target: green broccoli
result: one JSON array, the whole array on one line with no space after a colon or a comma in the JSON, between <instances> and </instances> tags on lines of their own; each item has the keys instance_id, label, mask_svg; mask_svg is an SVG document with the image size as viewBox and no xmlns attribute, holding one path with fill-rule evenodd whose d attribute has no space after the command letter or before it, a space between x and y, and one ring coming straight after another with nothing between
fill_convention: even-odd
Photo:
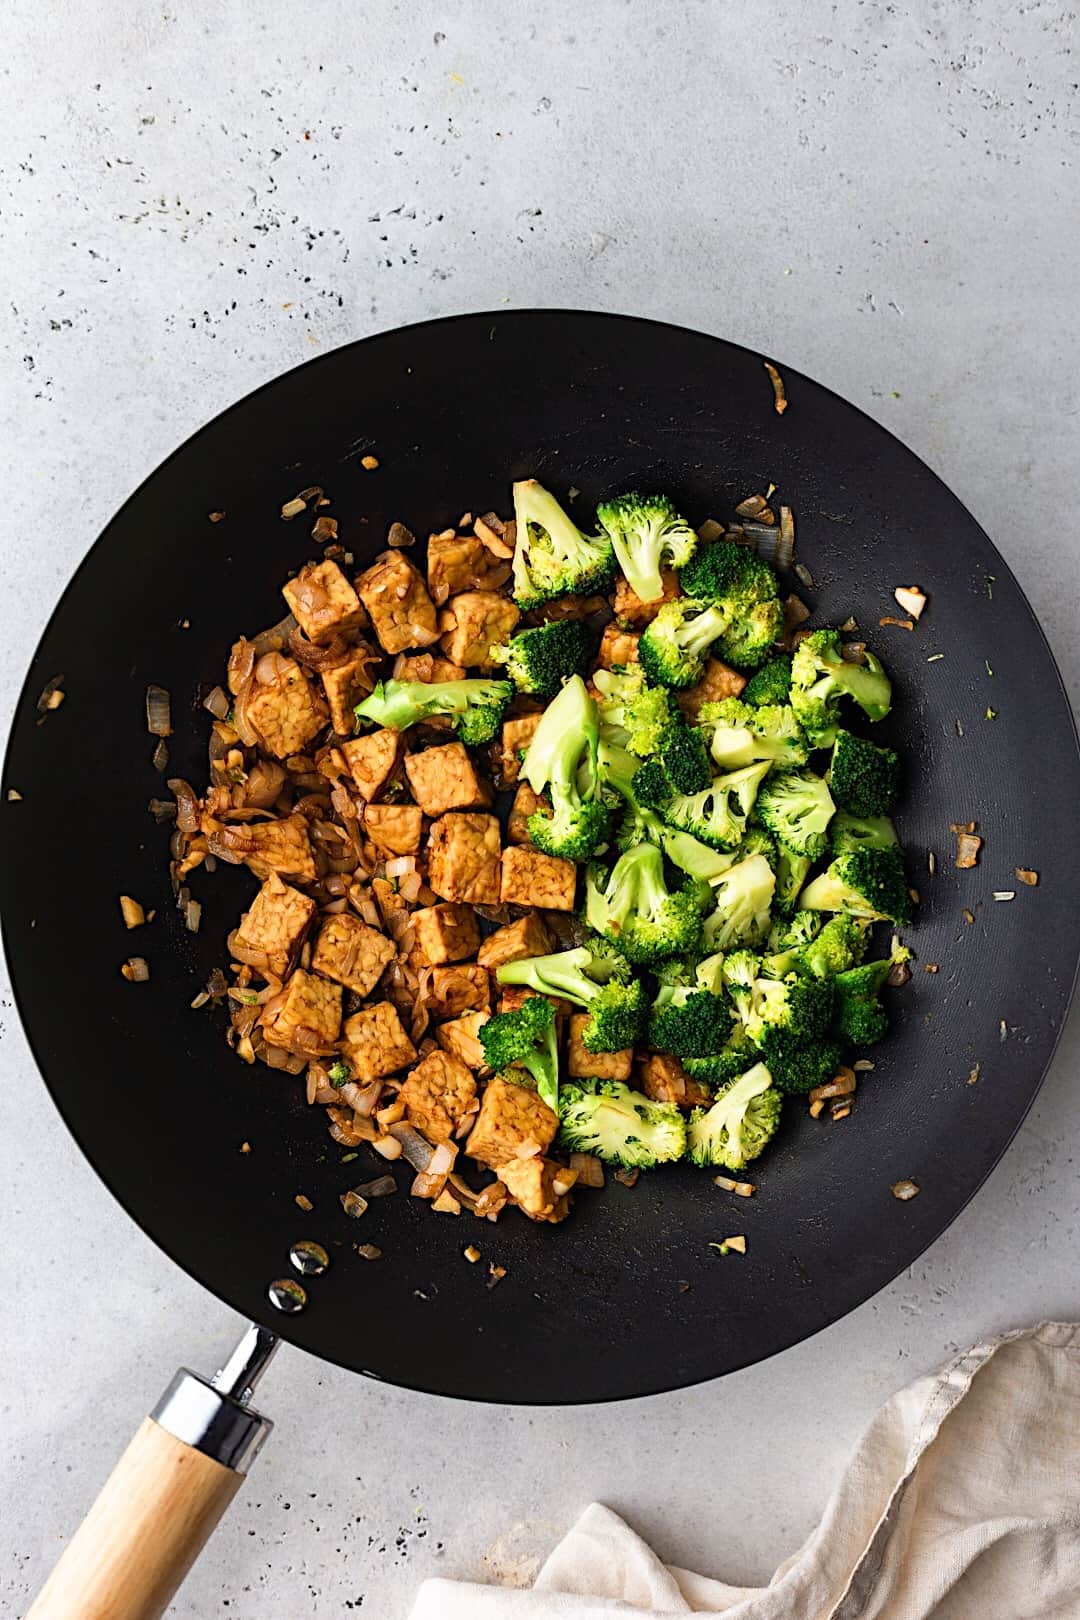
<instances>
[{"instance_id":1,"label":"green broccoli","mask_svg":"<svg viewBox=\"0 0 1080 1620\"><path fill-rule=\"evenodd\" d=\"M708 884L687 880L679 890L670 890L665 882L663 855L657 847L647 842L622 853L609 873L592 863L587 870L585 920L589 927L616 946L630 961L647 964L694 951L701 938L702 913L709 896Z\"/></svg>"},{"instance_id":2,"label":"green broccoli","mask_svg":"<svg viewBox=\"0 0 1080 1620\"><path fill-rule=\"evenodd\" d=\"M846 854L862 848L886 849L897 846L899 842L894 826L888 817L857 817L839 809L829 826L829 845L833 854Z\"/></svg>"},{"instance_id":3,"label":"green broccoli","mask_svg":"<svg viewBox=\"0 0 1080 1620\"><path fill-rule=\"evenodd\" d=\"M700 549L683 571L682 584L687 594L717 609L726 619L725 627L717 641L717 650L722 658L740 667L755 668L767 658L783 627L783 609L779 600L776 577L770 568L748 548L721 540Z\"/></svg>"},{"instance_id":4,"label":"green broccoli","mask_svg":"<svg viewBox=\"0 0 1080 1620\"><path fill-rule=\"evenodd\" d=\"M733 1018L723 997L707 988L696 987L692 979L689 984L661 984L653 1004L648 1027L648 1041L659 1050L668 1052L680 1059L704 1057L717 1053L723 1048L732 1031Z\"/></svg>"},{"instance_id":5,"label":"green broccoli","mask_svg":"<svg viewBox=\"0 0 1080 1620\"><path fill-rule=\"evenodd\" d=\"M796 952L815 938L822 928L824 922L820 912L799 910L775 923L768 940L768 949L771 953Z\"/></svg>"},{"instance_id":6,"label":"green broccoli","mask_svg":"<svg viewBox=\"0 0 1080 1620\"><path fill-rule=\"evenodd\" d=\"M911 952L894 939L892 953L889 958L875 960L839 973L834 980L837 998L834 1028L838 1038L855 1045L871 1045L886 1035L889 1025L888 1015L879 998L893 966L910 959Z\"/></svg>"},{"instance_id":7,"label":"green broccoli","mask_svg":"<svg viewBox=\"0 0 1080 1620\"><path fill-rule=\"evenodd\" d=\"M839 731L834 744L828 779L834 800L841 809L859 817L878 817L887 813L898 794L900 782L900 763L898 755L891 749L879 747L846 731Z\"/></svg>"},{"instance_id":8,"label":"green broccoli","mask_svg":"<svg viewBox=\"0 0 1080 1620\"><path fill-rule=\"evenodd\" d=\"M614 574L614 556L608 535L587 537L576 526L552 494L533 479L516 482L513 487L516 533L516 542L513 563L513 593L516 603L525 611L565 594L589 595L607 589Z\"/></svg>"},{"instance_id":9,"label":"green broccoli","mask_svg":"<svg viewBox=\"0 0 1080 1620\"><path fill-rule=\"evenodd\" d=\"M708 789L714 775L703 733L696 727L689 725L677 710L669 727L664 730L658 742L658 746L663 766L677 794L690 795Z\"/></svg>"},{"instance_id":10,"label":"green broccoli","mask_svg":"<svg viewBox=\"0 0 1080 1620\"><path fill-rule=\"evenodd\" d=\"M766 829L753 822L748 827L738 847L738 859L744 859L754 854L761 854L776 872L779 856L777 842Z\"/></svg>"},{"instance_id":11,"label":"green broccoli","mask_svg":"<svg viewBox=\"0 0 1080 1620\"><path fill-rule=\"evenodd\" d=\"M825 780L808 770L776 772L759 790L756 806L757 816L782 844L797 854L818 858L826 849L826 830L835 810L834 803Z\"/></svg>"},{"instance_id":12,"label":"green broccoli","mask_svg":"<svg viewBox=\"0 0 1080 1620\"><path fill-rule=\"evenodd\" d=\"M680 569L689 561L697 548L697 535L667 496L628 493L598 504L597 519L610 538L618 565L631 588L643 603L662 599L664 592L661 570L665 566Z\"/></svg>"},{"instance_id":13,"label":"green broccoli","mask_svg":"<svg viewBox=\"0 0 1080 1620\"><path fill-rule=\"evenodd\" d=\"M827 1034L834 1010L835 995L831 983L819 980L776 979L761 976L762 962L749 950L736 950L725 957L723 970L728 992L742 1028L751 1042L759 1046L767 1029L782 1030L799 1045L814 1044Z\"/></svg>"},{"instance_id":14,"label":"green broccoli","mask_svg":"<svg viewBox=\"0 0 1080 1620\"><path fill-rule=\"evenodd\" d=\"M377 684L369 696L354 708L357 719L400 732L434 716L448 716L454 720L456 734L465 744L476 745L490 741L498 731L505 710L513 694L511 682L487 679L470 679L433 683L396 681L391 679Z\"/></svg>"},{"instance_id":15,"label":"green broccoli","mask_svg":"<svg viewBox=\"0 0 1080 1620\"><path fill-rule=\"evenodd\" d=\"M545 710L525 752L521 775L537 795L548 789L553 814L537 810L529 817L528 830L533 843L545 853L574 860L587 860L606 839L610 830L610 813L599 797L597 766L599 723L596 705L579 675L572 676Z\"/></svg>"},{"instance_id":16,"label":"green broccoli","mask_svg":"<svg viewBox=\"0 0 1080 1620\"><path fill-rule=\"evenodd\" d=\"M520 1008L493 1016L481 1027L479 1034L487 1066L497 1074L519 1064L534 1078L539 1096L553 1111L558 1112L559 1086L559 1067L555 1017L553 1005L544 995L535 995L526 1000Z\"/></svg>"},{"instance_id":17,"label":"green broccoli","mask_svg":"<svg viewBox=\"0 0 1080 1620\"><path fill-rule=\"evenodd\" d=\"M602 735L599 748L597 768L602 792L623 802L624 810L617 833L616 845L622 851L646 841L657 845L672 863L694 878L710 881L728 869L736 857L712 849L686 833L667 826L653 810L639 802L634 790L635 774L646 768L624 750L607 743Z\"/></svg>"},{"instance_id":18,"label":"green broccoli","mask_svg":"<svg viewBox=\"0 0 1080 1620\"><path fill-rule=\"evenodd\" d=\"M587 1090L583 1085L563 1088L561 1112L561 1142L569 1150L587 1153L626 1168L647 1168L682 1157L686 1142L686 1125L677 1105L657 1102L617 1081L600 1081Z\"/></svg>"},{"instance_id":19,"label":"green broccoli","mask_svg":"<svg viewBox=\"0 0 1080 1620\"><path fill-rule=\"evenodd\" d=\"M865 665L844 661L839 633L834 630L821 628L800 640L793 659L790 702L812 747L831 747L839 730L840 701L844 695L851 697L873 721L883 719L891 707L891 684L879 660L868 651Z\"/></svg>"},{"instance_id":20,"label":"green broccoli","mask_svg":"<svg viewBox=\"0 0 1080 1620\"><path fill-rule=\"evenodd\" d=\"M723 610L685 598L680 598L665 604L641 636L638 649L640 663L649 681L670 688L690 688L702 679L710 650L729 622Z\"/></svg>"},{"instance_id":21,"label":"green broccoli","mask_svg":"<svg viewBox=\"0 0 1080 1620\"><path fill-rule=\"evenodd\" d=\"M705 791L691 795L673 794L659 809L662 819L669 824L691 834L702 842L721 850L737 849L744 837L748 817L754 806L761 784L769 769L767 761L716 777ZM640 793L640 771L634 778L635 792Z\"/></svg>"},{"instance_id":22,"label":"green broccoli","mask_svg":"<svg viewBox=\"0 0 1080 1620\"><path fill-rule=\"evenodd\" d=\"M779 844L774 865L776 877L775 906L782 913L790 912L795 908L813 862L813 857L796 853L783 844Z\"/></svg>"},{"instance_id":23,"label":"green broccoli","mask_svg":"<svg viewBox=\"0 0 1080 1620\"><path fill-rule=\"evenodd\" d=\"M791 657L785 654L772 658L751 677L741 695L743 702L752 707L787 706L790 701L791 673Z\"/></svg>"},{"instance_id":24,"label":"green broccoli","mask_svg":"<svg viewBox=\"0 0 1080 1620\"><path fill-rule=\"evenodd\" d=\"M642 982L632 979L629 964L603 941L598 940L573 949L503 964L496 969L497 983L527 986L543 996L562 997L590 1014L582 1033L583 1045L592 1052L621 1051L633 1047L643 1032L649 1009L649 998Z\"/></svg>"},{"instance_id":25,"label":"green broccoli","mask_svg":"<svg viewBox=\"0 0 1080 1620\"><path fill-rule=\"evenodd\" d=\"M842 1060L842 1048L831 1041L803 1045L782 1028L771 1026L764 1031L760 1045L761 1058L768 1068L777 1089L786 1094L805 1094L835 1077Z\"/></svg>"},{"instance_id":26,"label":"green broccoli","mask_svg":"<svg viewBox=\"0 0 1080 1620\"><path fill-rule=\"evenodd\" d=\"M664 687L647 687L640 663L621 670L597 670L593 676L602 731L607 740L645 759L659 752L662 738L672 724L683 719Z\"/></svg>"},{"instance_id":27,"label":"green broccoli","mask_svg":"<svg viewBox=\"0 0 1080 1620\"><path fill-rule=\"evenodd\" d=\"M778 1128L783 1099L772 1083L772 1076L764 1064L758 1063L727 1085L708 1109L694 1108L688 1126L688 1157L699 1166L719 1166L736 1172L759 1156Z\"/></svg>"},{"instance_id":28,"label":"green broccoli","mask_svg":"<svg viewBox=\"0 0 1080 1620\"><path fill-rule=\"evenodd\" d=\"M709 749L713 758L723 769L734 769L764 760L775 766L788 767L805 765L808 757L808 746L790 706L751 706L736 697L703 705L698 716L698 724L710 734Z\"/></svg>"},{"instance_id":29,"label":"green broccoli","mask_svg":"<svg viewBox=\"0 0 1080 1620\"><path fill-rule=\"evenodd\" d=\"M737 863L711 885L715 909L705 918L703 932L706 947L713 951L726 951L740 944L761 944L768 935L775 878L767 860L762 855L754 855Z\"/></svg>"},{"instance_id":30,"label":"green broccoli","mask_svg":"<svg viewBox=\"0 0 1080 1620\"><path fill-rule=\"evenodd\" d=\"M869 933L869 920L844 913L839 913L827 921L818 934L797 953L797 971L818 979L828 979L856 967L861 962L867 948Z\"/></svg>"},{"instance_id":31,"label":"green broccoli","mask_svg":"<svg viewBox=\"0 0 1080 1620\"><path fill-rule=\"evenodd\" d=\"M503 664L519 692L551 697L558 693L565 680L584 671L590 661L591 635L581 620L566 617L519 631L505 646L491 647L490 662Z\"/></svg>"},{"instance_id":32,"label":"green broccoli","mask_svg":"<svg viewBox=\"0 0 1080 1620\"><path fill-rule=\"evenodd\" d=\"M912 907L902 855L896 845L885 849L866 847L835 857L825 872L813 879L800 896L800 904L803 909L847 912L872 919L888 919L900 924L911 922Z\"/></svg>"},{"instance_id":33,"label":"green broccoli","mask_svg":"<svg viewBox=\"0 0 1080 1620\"><path fill-rule=\"evenodd\" d=\"M724 1088L760 1059L757 1050L750 1043L738 1038L739 1033L736 1025L736 1037L718 1054L698 1059L683 1059L683 1066L688 1076L705 1086L717 1089Z\"/></svg>"},{"instance_id":34,"label":"green broccoli","mask_svg":"<svg viewBox=\"0 0 1080 1620\"><path fill-rule=\"evenodd\" d=\"M633 778L633 793L638 803L660 813L674 796L674 789L659 758L651 759L640 765Z\"/></svg>"}]
</instances>

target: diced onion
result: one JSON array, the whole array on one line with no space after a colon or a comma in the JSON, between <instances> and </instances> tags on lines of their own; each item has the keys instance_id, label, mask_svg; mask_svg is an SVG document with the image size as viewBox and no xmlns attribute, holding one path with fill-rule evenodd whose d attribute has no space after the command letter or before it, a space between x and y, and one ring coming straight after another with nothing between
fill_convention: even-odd
<instances>
[{"instance_id":1,"label":"diced onion","mask_svg":"<svg viewBox=\"0 0 1080 1620\"><path fill-rule=\"evenodd\" d=\"M146 713L148 730L153 736L166 737L172 734L171 715L171 700L169 691L152 683L146 689Z\"/></svg>"}]
</instances>

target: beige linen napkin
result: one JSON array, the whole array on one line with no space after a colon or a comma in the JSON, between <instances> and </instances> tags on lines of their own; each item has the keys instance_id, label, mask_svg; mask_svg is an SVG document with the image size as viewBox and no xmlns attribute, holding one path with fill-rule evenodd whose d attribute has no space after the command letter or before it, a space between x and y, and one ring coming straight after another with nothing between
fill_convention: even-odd
<instances>
[{"instance_id":1,"label":"beige linen napkin","mask_svg":"<svg viewBox=\"0 0 1080 1620\"><path fill-rule=\"evenodd\" d=\"M802 1549L780 1566L766 1589L735 1588L705 1576L666 1566L618 1516L599 1504L590 1505L550 1556L530 1591L434 1580L422 1585L410 1620L610 1620L614 1616L702 1614L733 1620L1007 1620L1080 1620L1080 1325L1046 1323L980 1344L897 1394L875 1417L854 1452L820 1524Z\"/></svg>"}]
</instances>

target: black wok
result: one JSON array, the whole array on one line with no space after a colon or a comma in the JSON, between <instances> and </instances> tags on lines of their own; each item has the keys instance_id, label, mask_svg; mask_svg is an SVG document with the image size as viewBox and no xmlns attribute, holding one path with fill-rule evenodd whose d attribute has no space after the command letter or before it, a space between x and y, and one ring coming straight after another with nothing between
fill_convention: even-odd
<instances>
[{"instance_id":1,"label":"black wok","mask_svg":"<svg viewBox=\"0 0 1080 1620\"><path fill-rule=\"evenodd\" d=\"M996 1163L1033 1100L1063 1027L1080 943L1071 834L1080 785L1076 732L1054 660L1016 580L980 527L931 471L883 429L829 391L782 366L791 408L778 416L761 356L709 337L656 323L588 313L536 311L469 316L411 327L359 342L287 374L221 416L173 455L123 507L80 567L41 640L20 702L4 773L3 929L19 1007L50 1092L84 1151L130 1214L179 1264L239 1311L319 1356L402 1385L478 1400L547 1403L614 1399L691 1384L768 1356L832 1322L886 1284L949 1224ZM577 485L579 511L627 484L667 489L696 522L773 481L797 513L798 553L817 583L806 595L822 623L856 617L895 678L895 714L877 730L909 761L907 791L897 816L920 897L915 973L850 1119L814 1123L797 1107L758 1173L753 1200L732 1200L695 1169L677 1167L579 1199L571 1220L555 1229L508 1217L493 1226L440 1217L404 1196L375 1203L359 1224L343 1215L338 1195L367 1174L367 1157L347 1165L296 1082L230 1056L216 1012L189 1010L253 884L241 869L192 880L204 908L201 933L189 935L170 900L166 842L145 807L162 790L142 712L147 683L173 692L172 772L203 781L207 718L190 700L220 678L230 642L281 617L280 582L312 553L310 517L282 523L280 506L305 485L324 485L358 566L380 549L393 518L424 534L472 510L506 509L511 479L532 473L561 491ZM298 1237L324 1242L333 1259L302 1314L283 1318L266 1298ZM917 631L877 627L896 586L919 583L932 599ZM976 820L986 843L975 871L956 871L950 823ZM150 929L127 935L116 902L123 891L158 909ZM68 700L39 726L35 696L61 671ZM471 1239L508 1274L496 1289L461 1253ZM150 959L150 984L125 983L118 966L135 949ZM745 1231L747 1258L721 1260L708 1243ZM910 1176L922 1191L904 1204L889 1189ZM354 1253L359 1240L384 1249L377 1265ZM1037 889L1016 881L1016 866L1039 871Z\"/></svg>"}]
</instances>

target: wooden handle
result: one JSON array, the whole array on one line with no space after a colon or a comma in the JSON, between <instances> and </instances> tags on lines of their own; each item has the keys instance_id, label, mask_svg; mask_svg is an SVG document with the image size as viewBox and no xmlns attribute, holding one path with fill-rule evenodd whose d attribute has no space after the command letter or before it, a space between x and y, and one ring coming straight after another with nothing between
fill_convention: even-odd
<instances>
[{"instance_id":1,"label":"wooden handle","mask_svg":"<svg viewBox=\"0 0 1080 1620\"><path fill-rule=\"evenodd\" d=\"M182 1442L149 1417L145 1419L26 1616L26 1620L155 1620L161 1616L240 1486L243 1476Z\"/></svg>"}]
</instances>

